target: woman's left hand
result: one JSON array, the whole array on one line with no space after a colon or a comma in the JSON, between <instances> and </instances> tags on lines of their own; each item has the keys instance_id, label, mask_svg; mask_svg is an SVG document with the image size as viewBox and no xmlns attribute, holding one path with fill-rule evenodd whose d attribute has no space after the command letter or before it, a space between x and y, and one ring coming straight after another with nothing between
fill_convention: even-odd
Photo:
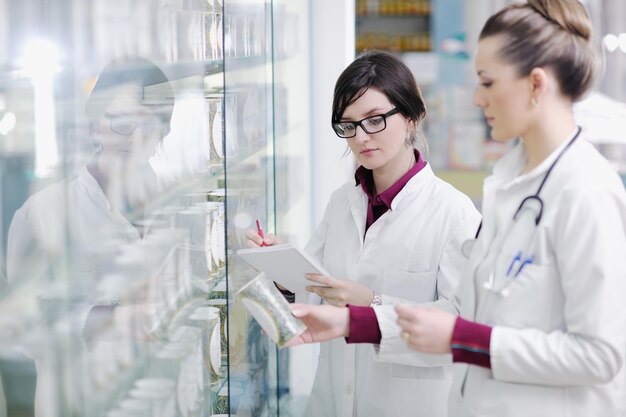
<instances>
[{"instance_id":1,"label":"woman's left hand","mask_svg":"<svg viewBox=\"0 0 626 417\"><path fill-rule=\"evenodd\" d=\"M324 298L327 303L335 306L342 307L348 304L358 306L369 306L372 302L374 294L372 290L362 285L352 281L343 279L336 279L331 277L318 274L306 274L305 277L311 281L324 286L307 286L306 290L316 294Z\"/></svg>"},{"instance_id":2,"label":"woman's left hand","mask_svg":"<svg viewBox=\"0 0 626 417\"><path fill-rule=\"evenodd\" d=\"M395 310L398 315L397 324L402 328L402 335L410 348L419 352L435 354L443 354L451 352L450 345L453 331L457 316L445 311L432 307L401 305L396 305Z\"/></svg>"}]
</instances>

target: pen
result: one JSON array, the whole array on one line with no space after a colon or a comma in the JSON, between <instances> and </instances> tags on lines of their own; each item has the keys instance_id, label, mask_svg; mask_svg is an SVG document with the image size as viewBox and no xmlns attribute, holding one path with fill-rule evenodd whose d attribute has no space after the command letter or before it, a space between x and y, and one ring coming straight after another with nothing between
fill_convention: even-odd
<instances>
[{"instance_id":1,"label":"pen","mask_svg":"<svg viewBox=\"0 0 626 417\"><path fill-rule=\"evenodd\" d=\"M264 234L263 230L260 225L260 223L258 219L256 219L256 220L257 231L259 235L263 240L264 238ZM264 243L266 242L262 242L260 246L263 246L261 247L268 246Z\"/></svg>"},{"instance_id":2,"label":"pen","mask_svg":"<svg viewBox=\"0 0 626 417\"><path fill-rule=\"evenodd\" d=\"M516 278L522 271L522 270L526 265L534 263L533 262L533 257L528 257L530 258L526 258L521 264L515 275Z\"/></svg>"},{"instance_id":3,"label":"pen","mask_svg":"<svg viewBox=\"0 0 626 417\"><path fill-rule=\"evenodd\" d=\"M521 255L522 255L521 251L517 253L517 254L513 259L506 273L506 276L509 276L513 270L514 267L517 262L521 261Z\"/></svg>"}]
</instances>

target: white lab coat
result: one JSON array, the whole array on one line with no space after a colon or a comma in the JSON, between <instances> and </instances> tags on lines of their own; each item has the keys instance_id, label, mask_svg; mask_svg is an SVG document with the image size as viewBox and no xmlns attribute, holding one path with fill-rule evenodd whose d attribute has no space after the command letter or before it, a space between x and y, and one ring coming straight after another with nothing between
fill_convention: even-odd
<instances>
[{"instance_id":1,"label":"white lab coat","mask_svg":"<svg viewBox=\"0 0 626 417\"><path fill-rule=\"evenodd\" d=\"M368 200L360 185L347 184L334 192L328 205L323 219L305 250L319 260L333 277L352 280L382 294L383 304L394 304L399 302L432 303L451 312L457 311L453 295L466 261L461 255L460 246L465 240L474 236L481 217L467 197L434 175L428 164L413 177L393 200L391 209L378 219L364 235ZM348 345L341 339L321 344L317 373L312 394L310 411L313 416L352 417L416 416L445 417L451 373L450 356L423 355L423 361L417 367L377 362L374 345ZM386 356L389 349L402 342L394 318L379 322L385 342L378 347L380 355Z\"/></svg>"},{"instance_id":2,"label":"white lab coat","mask_svg":"<svg viewBox=\"0 0 626 417\"><path fill-rule=\"evenodd\" d=\"M555 166L541 193L544 204L543 215L532 244L535 259L509 286L509 296L505 298L484 289L493 260L522 199L535 193L547 170L562 148L558 149L539 166L527 174L518 176L525 162L525 151L520 143L495 165L494 174L485 180L483 209L484 219L481 233L471 254L466 275L459 288L461 316L493 327L491 339L491 369L470 365L457 365L451 396L450 408L453 416L509 417L534 416L559 417L626 416L626 373L623 364L626 352L626 195L622 182L610 165L581 135ZM398 348L398 354L404 354L405 363L411 363L405 349ZM376 314L392 314L381 309Z\"/></svg>"},{"instance_id":3,"label":"white lab coat","mask_svg":"<svg viewBox=\"0 0 626 417\"><path fill-rule=\"evenodd\" d=\"M100 259L90 250L108 240L117 239L120 244L134 242L141 239L138 232L127 219L113 209L99 185L85 167L74 178L53 185L31 196L15 214L9 230L7 263L9 282L13 285L24 285L26 280L37 280L55 278L60 285L59 276L67 280L64 290L73 289L80 293L80 286L89 287L102 270L99 266L101 262L110 267L111 259ZM57 390L60 386L60 375L55 370L53 352L48 349L49 343L42 334L40 343L23 347L26 353L37 361L37 384L35 404L35 416L40 417L56 416L55 409L60 394ZM73 305L74 309L83 313L73 317L73 325L79 334L87 314L94 303L99 301L96 294L91 294L93 298L83 300L80 305ZM54 294L48 294L51 285L35 284L43 292L36 297L55 298ZM93 381L86 379L81 382L84 389L99 389L88 385ZM73 366L77 367L90 362L76 358ZM68 252L72 255L64 262L59 262ZM70 402L81 402L82 398L69 398ZM62 265L66 270L54 271L50 268L58 268ZM71 388L68 396L77 395ZM60 293L59 298L68 294ZM90 360L94 360L94 355L90 355Z\"/></svg>"}]
</instances>

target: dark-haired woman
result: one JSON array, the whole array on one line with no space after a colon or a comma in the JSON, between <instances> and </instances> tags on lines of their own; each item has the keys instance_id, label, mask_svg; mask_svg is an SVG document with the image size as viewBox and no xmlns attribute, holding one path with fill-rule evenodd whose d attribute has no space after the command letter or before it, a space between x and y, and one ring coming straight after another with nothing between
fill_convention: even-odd
<instances>
[{"instance_id":1,"label":"dark-haired woman","mask_svg":"<svg viewBox=\"0 0 626 417\"><path fill-rule=\"evenodd\" d=\"M386 53L372 52L361 56L345 69L337 81L334 94L332 124L338 140L345 141L361 166L357 169L354 180L334 192L320 224L306 249L322 264L332 277L316 275L310 277L312 284L324 284L331 288L310 287L329 304L349 307L357 314L361 309L374 315L370 305L390 305L409 302L436 306L452 313L458 311L453 296L465 262L459 246L474 235L481 218L469 198L435 176L429 164L414 146L426 111L422 97L411 72L401 61ZM390 353L398 345L404 345L394 316L381 317L378 352L371 346L348 344L342 339L322 344L310 411L313 416L403 417L414 416L443 417L447 415L447 400L451 378L451 361L448 355L424 355L412 366L383 363L396 357ZM260 235L248 234L252 242L261 243ZM275 236L266 236L265 244L275 243Z\"/></svg>"}]
</instances>

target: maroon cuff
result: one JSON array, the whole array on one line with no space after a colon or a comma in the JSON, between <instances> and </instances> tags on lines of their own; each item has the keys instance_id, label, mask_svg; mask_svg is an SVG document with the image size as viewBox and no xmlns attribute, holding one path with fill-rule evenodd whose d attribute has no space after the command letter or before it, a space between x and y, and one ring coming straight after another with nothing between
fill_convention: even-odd
<instances>
[{"instance_id":1,"label":"maroon cuff","mask_svg":"<svg viewBox=\"0 0 626 417\"><path fill-rule=\"evenodd\" d=\"M382 337L377 318L374 309L371 307L365 307L348 305L350 315L349 332L349 336L345 338L347 343L364 343L379 344Z\"/></svg>"},{"instance_id":2,"label":"maroon cuff","mask_svg":"<svg viewBox=\"0 0 626 417\"><path fill-rule=\"evenodd\" d=\"M490 340L492 327L484 325L457 317L452 336L451 345L453 362L460 362L491 368L490 359Z\"/></svg>"}]
</instances>

